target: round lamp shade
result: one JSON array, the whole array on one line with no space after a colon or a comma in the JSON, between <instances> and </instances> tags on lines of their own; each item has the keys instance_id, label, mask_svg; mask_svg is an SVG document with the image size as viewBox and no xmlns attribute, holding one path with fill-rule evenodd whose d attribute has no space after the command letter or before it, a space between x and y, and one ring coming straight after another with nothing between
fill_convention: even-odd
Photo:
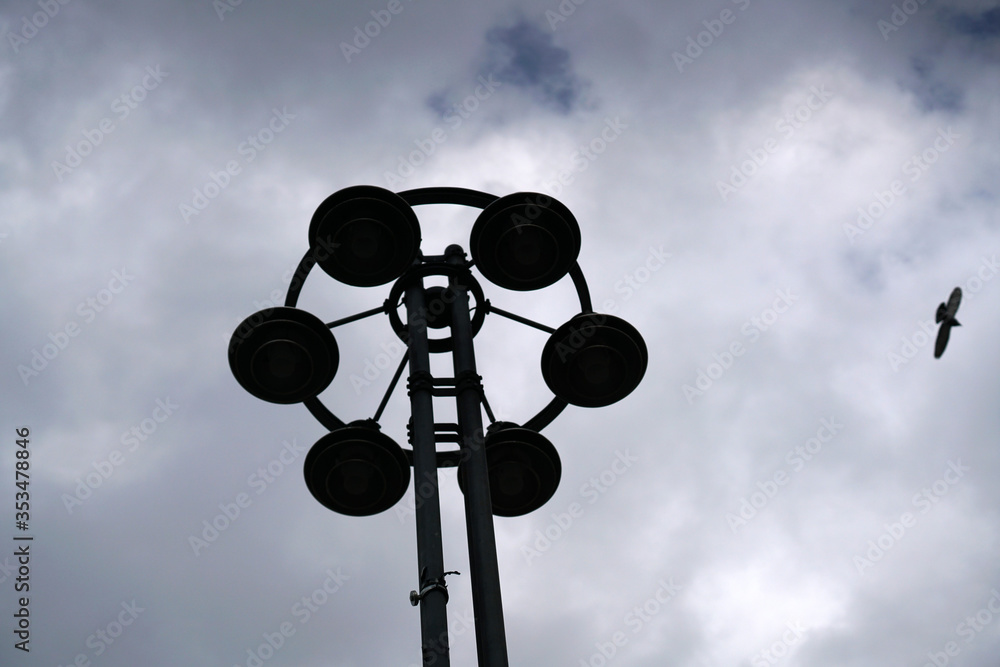
<instances>
[{"instance_id":1,"label":"round lamp shade","mask_svg":"<svg viewBox=\"0 0 1000 667\"><path fill-rule=\"evenodd\" d=\"M609 315L588 313L575 316L552 334L543 349L541 360L543 379L555 395L571 404L583 407L603 407L621 400L636 388L644 375L648 361L648 352L643 339L637 330L622 319Z\"/></svg>"},{"instance_id":2,"label":"round lamp shade","mask_svg":"<svg viewBox=\"0 0 1000 667\"><path fill-rule=\"evenodd\" d=\"M486 436L485 445L489 475L490 494L493 515L511 517L527 514L543 506L556 491L561 477L561 463L555 447L538 432L510 425L493 431ZM465 492L464 474L460 470L459 479L460 488Z\"/></svg>"},{"instance_id":3,"label":"round lamp shade","mask_svg":"<svg viewBox=\"0 0 1000 667\"><path fill-rule=\"evenodd\" d=\"M236 329L229 344L229 360L231 369L238 383L251 394L265 401L282 404L296 403L317 395L329 385L336 373L339 362L339 352L334 336L323 322L313 315L297 308L277 307L259 311L248 317Z\"/></svg>"},{"instance_id":4,"label":"round lamp shade","mask_svg":"<svg viewBox=\"0 0 1000 667\"><path fill-rule=\"evenodd\" d=\"M564 205L549 196L537 193L520 192L499 198L485 208L478 217L471 232L470 251L476 265L484 277L498 286L511 290L526 291L544 288L558 281L573 267L579 254L581 242L579 226L574 216Z\"/></svg>"},{"instance_id":5,"label":"round lamp shade","mask_svg":"<svg viewBox=\"0 0 1000 667\"><path fill-rule=\"evenodd\" d=\"M309 229L309 241L319 266L334 279L353 286L366 287L386 284L398 278L414 261L419 251L420 241L419 223L413 209L397 193L375 186L362 185L345 188L328 197L315 211Z\"/></svg>"},{"instance_id":6,"label":"round lamp shade","mask_svg":"<svg viewBox=\"0 0 1000 667\"><path fill-rule=\"evenodd\" d=\"M388 510L403 497L410 483L410 465L401 447L390 438L374 428L350 425L332 432L318 440L306 456L304 467L306 485L316 500L332 511L351 516L369 516Z\"/></svg>"}]
</instances>

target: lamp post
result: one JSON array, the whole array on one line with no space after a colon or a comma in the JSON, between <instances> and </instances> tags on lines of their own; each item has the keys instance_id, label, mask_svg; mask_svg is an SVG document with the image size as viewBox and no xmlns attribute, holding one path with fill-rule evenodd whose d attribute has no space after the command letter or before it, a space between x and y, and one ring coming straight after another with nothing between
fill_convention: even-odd
<instances>
[{"instance_id":1,"label":"lamp post","mask_svg":"<svg viewBox=\"0 0 1000 667\"><path fill-rule=\"evenodd\" d=\"M375 186L346 187L327 198L318 208L309 226L309 247L293 277L283 306L255 312L238 326L229 344L229 364L239 384L261 400L284 404L301 402L328 431L305 456L305 483L315 499L335 513L366 517L389 509L405 495L413 467L418 561L418 588L410 593L411 604L420 607L423 665L450 665L447 635L447 585L443 559L437 468L457 466L465 504L479 666L504 667L508 664L493 516L520 516L538 509L554 495L562 472L558 452L540 432L568 406L597 407L613 404L633 391L644 375L649 355L641 335L622 319L593 312L585 278L576 261L581 242L577 220L563 204L543 194L522 192L502 197L464 188L424 188L395 193ZM494 420L477 372L473 340L490 312L549 333L541 358L543 378L555 397L523 425ZM335 377L340 353L331 329L382 313L407 349L373 418L344 423L317 398ZM576 288L582 312L555 329L491 305L472 271L473 266L489 281L508 290L527 291L544 288L569 275ZM335 280L362 288L394 283L382 306L328 323L295 306L305 279L316 264ZM451 245L438 257L420 251L420 227L413 206L448 203L482 209L470 233L471 261L459 245ZM409 451L380 431L379 419L407 364L411 417L408 427ZM455 397L458 424L434 422L434 398ZM434 377L430 371L430 354L452 352L453 377ZM448 286L423 286L428 276L447 277ZM448 338L429 338L428 329L449 329ZM459 450L438 451L437 443L459 443ZM492 423L483 429L483 411ZM397 313L405 304L406 322Z\"/></svg>"}]
</instances>

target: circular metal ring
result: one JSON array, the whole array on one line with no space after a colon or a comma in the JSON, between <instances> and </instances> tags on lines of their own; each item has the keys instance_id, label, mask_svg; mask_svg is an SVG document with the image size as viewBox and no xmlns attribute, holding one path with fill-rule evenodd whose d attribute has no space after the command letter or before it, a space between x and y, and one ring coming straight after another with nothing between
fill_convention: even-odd
<instances>
[{"instance_id":1,"label":"circular metal ring","mask_svg":"<svg viewBox=\"0 0 1000 667\"><path fill-rule=\"evenodd\" d=\"M409 206L428 205L455 205L484 209L501 197L477 190L455 187L428 187L396 192ZM285 306L295 307L302 288L313 266L317 262L315 249L311 247L304 255L297 268L286 295ZM534 416L524 423L524 427L539 431L556 418L569 403L556 395L552 400ZM315 396L302 402L312 415L325 427L331 431L344 426L344 422L332 412ZM574 263L569 274L573 281L580 303L582 315L593 312L587 283L578 263ZM476 319L484 319L487 308L485 298L480 302L481 288L476 281L479 292L472 292L477 299L476 313L473 320L473 332L478 331L482 324L476 327ZM389 313L391 323L395 309L391 309ZM400 293L392 303L398 303ZM435 339L439 341L448 341L451 339ZM442 267L433 267L437 271ZM399 320L398 313L394 317Z\"/></svg>"},{"instance_id":2,"label":"circular metal ring","mask_svg":"<svg viewBox=\"0 0 1000 667\"><path fill-rule=\"evenodd\" d=\"M458 278L466 278L468 283L466 287L471 291L476 300L477 307L471 321L473 337L478 333L484 323L486 312L485 299L481 285L466 267L444 264L423 264L411 268L398 279L391 289L388 299L389 306L388 313L390 324L398 337L405 343L408 335L407 325L403 323L397 311L400 298L409 283L418 278L422 278L432 275L445 275ZM433 353L448 352L454 350L454 343L450 336L446 338L428 339L429 351Z\"/></svg>"}]
</instances>

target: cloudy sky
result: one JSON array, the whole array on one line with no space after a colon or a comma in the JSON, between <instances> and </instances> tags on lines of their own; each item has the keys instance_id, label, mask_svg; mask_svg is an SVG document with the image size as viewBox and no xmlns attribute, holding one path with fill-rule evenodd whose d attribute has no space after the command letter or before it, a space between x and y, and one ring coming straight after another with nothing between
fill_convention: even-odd
<instances>
[{"instance_id":1,"label":"cloudy sky","mask_svg":"<svg viewBox=\"0 0 1000 667\"><path fill-rule=\"evenodd\" d=\"M51 666L401 666L419 662L419 613L407 600L418 576L411 488L401 505L368 519L333 514L312 499L301 476L305 452L326 432L302 406L260 402L235 383L225 353L234 328L251 313L283 300L291 272L307 248L309 219L323 198L349 185L370 184L395 190L458 185L497 194L543 191L566 203L582 227L580 262L598 310L623 317L642 332L651 353L644 381L628 398L603 409L569 408L543 432L561 452L562 484L547 505L527 516L495 519L510 665L677 667L994 665L1000 648L999 319L1000 305L1000 9L994 0L633 2L281 2L207 0L167 3L8 0L0 5L0 256L3 350L0 664ZM498 418L523 423L551 399L538 365L546 334L492 315L475 341L485 391ZM341 369L321 400L345 420L371 417L378 405L399 354L386 317L337 328ZM452 662L476 664L463 500L451 469L441 473L445 567L463 574L449 577ZM349 288L316 271L298 304L328 322L382 304L389 287ZM556 327L579 310L569 279L537 293L513 293L484 284L492 303ZM475 208L418 206L425 253L467 243ZM934 360L935 309L959 285L965 294L946 354ZM29 527L15 528L18 428L29 429ZM398 389L382 418L383 432L404 445L408 402ZM31 535L29 592L17 592L17 536ZM14 648L19 597L28 597L30 654ZM454 410L439 398L439 421Z\"/></svg>"}]
</instances>

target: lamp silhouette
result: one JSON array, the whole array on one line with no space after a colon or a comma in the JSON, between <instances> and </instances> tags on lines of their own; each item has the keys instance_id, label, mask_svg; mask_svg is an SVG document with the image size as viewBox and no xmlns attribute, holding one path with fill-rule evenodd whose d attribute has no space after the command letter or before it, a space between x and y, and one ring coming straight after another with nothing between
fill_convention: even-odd
<instances>
[{"instance_id":1,"label":"lamp silhouette","mask_svg":"<svg viewBox=\"0 0 1000 667\"><path fill-rule=\"evenodd\" d=\"M556 492L561 476L561 463L557 451L550 441L539 433L508 422L494 422L488 430L484 445L489 469L489 480L493 515L511 517L529 514L544 505ZM465 492L464 474L459 470L459 487Z\"/></svg>"},{"instance_id":2,"label":"lamp silhouette","mask_svg":"<svg viewBox=\"0 0 1000 667\"><path fill-rule=\"evenodd\" d=\"M339 513L354 516L370 516L391 508L403 497L410 483L410 465L401 447L393 440L379 431L377 425L370 421L361 421L333 431L322 437L308 452L304 465L304 474L307 487L316 500L329 509Z\"/></svg>"},{"instance_id":3,"label":"lamp silhouette","mask_svg":"<svg viewBox=\"0 0 1000 667\"><path fill-rule=\"evenodd\" d=\"M582 313L572 318L551 334L543 349L541 363L543 379L555 395L574 405L584 407L603 407L617 402L633 391L641 381L648 363L648 352L642 337L632 325L617 317L595 313Z\"/></svg>"},{"instance_id":4,"label":"lamp silhouette","mask_svg":"<svg viewBox=\"0 0 1000 667\"><path fill-rule=\"evenodd\" d=\"M501 197L486 207L478 217L471 232L470 251L479 270L491 282L509 290L528 291L547 287L562 278L576 262L581 245L579 225L570 211L558 201L546 195L523 192Z\"/></svg>"},{"instance_id":5,"label":"lamp silhouette","mask_svg":"<svg viewBox=\"0 0 1000 667\"><path fill-rule=\"evenodd\" d=\"M360 185L345 188L328 197L317 209L312 219L309 230L310 247L316 249L320 247L330 249L317 262L326 273L337 280L353 286L364 287L382 285L398 278L415 261L420 245L420 232L418 220L410 205L396 193L374 186Z\"/></svg>"},{"instance_id":6,"label":"lamp silhouette","mask_svg":"<svg viewBox=\"0 0 1000 667\"><path fill-rule=\"evenodd\" d=\"M239 384L251 394L265 401L282 404L296 403L317 395L327 387L335 376L339 361L339 353L335 338L325 324L314 315L296 308L278 307L259 311L245 319L235 330L229 346L229 360L231 369Z\"/></svg>"}]
</instances>

